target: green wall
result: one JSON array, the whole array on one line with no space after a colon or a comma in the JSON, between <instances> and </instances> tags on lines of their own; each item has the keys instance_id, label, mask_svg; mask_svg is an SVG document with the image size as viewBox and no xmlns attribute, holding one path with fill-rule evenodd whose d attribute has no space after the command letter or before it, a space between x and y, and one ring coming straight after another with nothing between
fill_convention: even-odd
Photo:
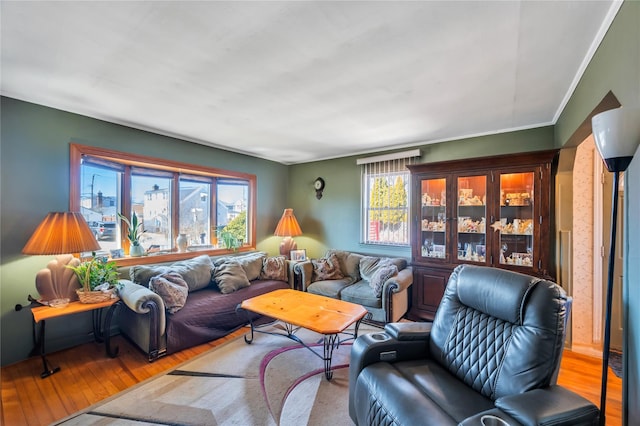
<instances>
[{"instance_id":1,"label":"green wall","mask_svg":"<svg viewBox=\"0 0 640 426\"><path fill-rule=\"evenodd\" d=\"M35 275L53 257L21 255L21 250L35 228L49 211L67 211L69 204L69 142L73 142L200 165L256 174L258 184L257 215L257 233L258 249L274 254L278 252L279 239L272 234L286 204L288 180L288 167L277 163L138 130L9 98L1 97L0 167L1 171L0 212L0 331L1 363L5 365L26 358L32 347L30 310L25 308L17 313L13 307L17 304L27 305L27 294L35 295ZM47 349L53 350L86 341L90 330L90 315L75 315L66 320L51 320L51 325L47 327Z\"/></svg>"},{"instance_id":2,"label":"green wall","mask_svg":"<svg viewBox=\"0 0 640 426\"><path fill-rule=\"evenodd\" d=\"M358 252L411 258L409 247L395 247L375 246L360 244L360 177L361 169L356 164L356 159L373 155L364 155L293 165L290 172L289 202L302 228L304 235L296 239L299 248L305 248L309 257L321 257L328 248L338 248ZM553 126L533 129L420 146L421 156L419 163L431 162L551 149L554 147ZM316 199L313 183L318 176L324 178L326 185L322 199Z\"/></svg>"},{"instance_id":3,"label":"green wall","mask_svg":"<svg viewBox=\"0 0 640 426\"><path fill-rule=\"evenodd\" d=\"M640 106L640 1L625 1L586 70L580 82L555 126L556 147L564 146L581 124L610 90L623 106ZM625 338L623 351L624 355L623 396L623 415L629 425L640 423L640 375L640 222L637 215L640 210L640 153L636 153L626 175L624 218L625 225L624 242L625 258L623 286L623 299Z\"/></svg>"}]
</instances>

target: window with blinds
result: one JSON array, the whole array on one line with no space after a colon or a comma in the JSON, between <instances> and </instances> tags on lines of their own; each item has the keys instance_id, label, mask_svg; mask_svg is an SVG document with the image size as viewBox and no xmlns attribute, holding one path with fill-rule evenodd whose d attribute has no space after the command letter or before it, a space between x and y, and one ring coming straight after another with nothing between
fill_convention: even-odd
<instances>
[{"instance_id":1,"label":"window with blinds","mask_svg":"<svg viewBox=\"0 0 640 426\"><path fill-rule=\"evenodd\" d=\"M361 165L362 187L362 242L366 244L398 245L403 246L409 245L409 218L410 178L409 171L406 166L414 163L420 154L419 150L367 158L358 160L357 164Z\"/></svg>"}]
</instances>

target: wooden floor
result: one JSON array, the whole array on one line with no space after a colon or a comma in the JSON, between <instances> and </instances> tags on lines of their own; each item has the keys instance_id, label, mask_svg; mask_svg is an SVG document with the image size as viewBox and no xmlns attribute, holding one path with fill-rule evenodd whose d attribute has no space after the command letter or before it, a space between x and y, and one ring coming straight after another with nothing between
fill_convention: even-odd
<instances>
[{"instance_id":1,"label":"wooden floor","mask_svg":"<svg viewBox=\"0 0 640 426\"><path fill-rule=\"evenodd\" d=\"M120 346L120 354L115 360L105 356L103 345L91 343L51 354L47 357L52 365L61 367L61 371L45 379L40 378L43 367L39 356L1 368L1 390L2 396L1 413L2 425L47 425L70 415L134 385L174 367L235 337L244 334L242 329L224 338L165 357L153 363L149 363L141 352L120 336L114 338L113 343ZM558 383L586 397L599 407L601 360L565 351ZM621 380L610 371L607 404L607 425L614 426L621 425Z\"/></svg>"}]
</instances>

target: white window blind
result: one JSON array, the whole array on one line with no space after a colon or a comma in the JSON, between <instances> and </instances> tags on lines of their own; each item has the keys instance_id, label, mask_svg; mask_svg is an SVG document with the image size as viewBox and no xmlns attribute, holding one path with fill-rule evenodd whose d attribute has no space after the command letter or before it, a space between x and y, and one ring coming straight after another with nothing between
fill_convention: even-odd
<instances>
[{"instance_id":1,"label":"white window blind","mask_svg":"<svg viewBox=\"0 0 640 426\"><path fill-rule=\"evenodd\" d=\"M420 155L419 149L405 152L360 159L356 163L361 165L362 187L362 241L366 244L401 245L409 245L409 213L410 191L410 175L406 165L415 163Z\"/></svg>"}]
</instances>

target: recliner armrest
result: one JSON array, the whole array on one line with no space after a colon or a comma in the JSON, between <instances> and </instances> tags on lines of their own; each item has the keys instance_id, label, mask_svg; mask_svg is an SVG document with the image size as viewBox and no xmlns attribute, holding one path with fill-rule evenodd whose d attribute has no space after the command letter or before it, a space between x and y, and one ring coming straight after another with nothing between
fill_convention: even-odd
<instances>
[{"instance_id":1,"label":"recliner armrest","mask_svg":"<svg viewBox=\"0 0 640 426\"><path fill-rule=\"evenodd\" d=\"M389 323L385 325L385 331L391 336L400 341L419 340L428 340L431 332L432 323L428 322L407 322L405 323Z\"/></svg>"},{"instance_id":2,"label":"recliner armrest","mask_svg":"<svg viewBox=\"0 0 640 426\"><path fill-rule=\"evenodd\" d=\"M515 420L502 411L496 408L484 411L469 417L464 420L457 425L460 426L479 426L484 425L482 421L483 417L489 417L490 421L486 421L486 423L491 424L500 425L499 421L492 418L496 417L506 422L510 426L521 426L520 423Z\"/></svg>"},{"instance_id":3,"label":"recliner armrest","mask_svg":"<svg viewBox=\"0 0 640 426\"><path fill-rule=\"evenodd\" d=\"M428 339L405 340L401 341L384 332L361 335L357 338L352 345L349 369L349 409L351 418L355 418L355 407L352 406L354 400L353 395L358 376L363 369L369 365L378 362L389 362L402 361L414 359L425 359L429 357L428 348Z\"/></svg>"},{"instance_id":4,"label":"recliner armrest","mask_svg":"<svg viewBox=\"0 0 640 426\"><path fill-rule=\"evenodd\" d=\"M548 425L594 425L598 423L599 417L599 409L589 401L577 394L559 386L552 386L547 388L531 390L522 394L501 397L494 402L496 406L525 426Z\"/></svg>"}]
</instances>

